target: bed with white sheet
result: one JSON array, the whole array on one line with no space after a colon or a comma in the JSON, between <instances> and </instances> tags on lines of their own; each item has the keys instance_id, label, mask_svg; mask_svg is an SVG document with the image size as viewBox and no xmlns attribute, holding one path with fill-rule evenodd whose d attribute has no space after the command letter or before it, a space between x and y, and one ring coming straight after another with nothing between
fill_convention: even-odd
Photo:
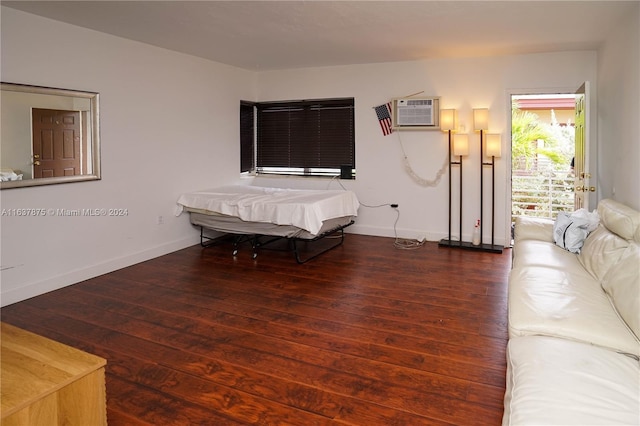
<instances>
[{"instance_id":1,"label":"bed with white sheet","mask_svg":"<svg viewBox=\"0 0 640 426\"><path fill-rule=\"evenodd\" d=\"M344 239L344 228L354 223L359 203L353 191L337 190L301 190L235 185L188 193L179 196L177 215L187 210L192 224L201 228L201 244L205 246L215 239L206 235L206 230L235 235L233 255L237 255L239 243L246 241L251 242L253 249L253 257L257 257L257 248L281 238L289 239L297 261L302 263L341 244ZM335 233L340 235L337 241L328 248L304 260L300 259L297 242L302 241L308 242L317 241ZM271 237L265 242L263 237Z\"/></svg>"}]
</instances>

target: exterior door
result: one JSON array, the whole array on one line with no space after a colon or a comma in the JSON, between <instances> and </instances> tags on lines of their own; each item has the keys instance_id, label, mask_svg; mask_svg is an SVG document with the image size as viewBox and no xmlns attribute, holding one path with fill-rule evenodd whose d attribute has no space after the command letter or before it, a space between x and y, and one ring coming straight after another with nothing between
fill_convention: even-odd
<instances>
[{"instance_id":1,"label":"exterior door","mask_svg":"<svg viewBox=\"0 0 640 426\"><path fill-rule=\"evenodd\" d=\"M42 178L82 175L81 158L81 145L82 141L80 115L78 111L39 109L34 108L32 112L33 134L33 178Z\"/></svg>"},{"instance_id":2,"label":"exterior door","mask_svg":"<svg viewBox=\"0 0 640 426\"><path fill-rule=\"evenodd\" d=\"M597 189L589 183L591 176L589 169L590 160L589 155L589 85L586 81L576 92L575 109L575 155L573 164L574 170L575 209L585 208L589 211L589 192L593 192Z\"/></svg>"}]
</instances>

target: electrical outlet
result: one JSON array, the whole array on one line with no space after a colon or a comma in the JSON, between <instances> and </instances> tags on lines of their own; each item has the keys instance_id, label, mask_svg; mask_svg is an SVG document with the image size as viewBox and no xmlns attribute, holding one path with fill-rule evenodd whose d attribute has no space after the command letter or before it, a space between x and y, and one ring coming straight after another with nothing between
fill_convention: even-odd
<instances>
[{"instance_id":1,"label":"electrical outlet","mask_svg":"<svg viewBox=\"0 0 640 426\"><path fill-rule=\"evenodd\" d=\"M161 215L157 217L157 225L163 225L164 223L164 217Z\"/></svg>"}]
</instances>

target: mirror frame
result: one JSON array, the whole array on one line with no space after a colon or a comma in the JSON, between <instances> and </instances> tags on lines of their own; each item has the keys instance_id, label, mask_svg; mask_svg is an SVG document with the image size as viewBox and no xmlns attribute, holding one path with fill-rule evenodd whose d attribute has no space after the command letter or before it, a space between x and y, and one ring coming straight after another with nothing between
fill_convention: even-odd
<instances>
[{"instance_id":1,"label":"mirror frame","mask_svg":"<svg viewBox=\"0 0 640 426\"><path fill-rule=\"evenodd\" d=\"M92 173L83 175L45 178L35 178L23 180L9 181L0 182L0 189L6 189L66 183L99 180L101 179L100 158L100 133L99 110L99 94L96 92L91 92L47 87L14 83L1 82L1 91L7 91L29 93L59 96L90 99L91 136L92 156L91 160L92 168Z\"/></svg>"}]
</instances>

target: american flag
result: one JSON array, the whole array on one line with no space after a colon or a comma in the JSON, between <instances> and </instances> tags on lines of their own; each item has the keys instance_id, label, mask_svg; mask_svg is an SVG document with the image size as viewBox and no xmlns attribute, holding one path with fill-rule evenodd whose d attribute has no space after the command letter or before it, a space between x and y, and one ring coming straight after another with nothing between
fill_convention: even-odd
<instances>
[{"instance_id":1,"label":"american flag","mask_svg":"<svg viewBox=\"0 0 640 426\"><path fill-rule=\"evenodd\" d=\"M393 131L392 127L391 112L391 102L378 106L374 108L382 130L384 136L391 134Z\"/></svg>"}]
</instances>

